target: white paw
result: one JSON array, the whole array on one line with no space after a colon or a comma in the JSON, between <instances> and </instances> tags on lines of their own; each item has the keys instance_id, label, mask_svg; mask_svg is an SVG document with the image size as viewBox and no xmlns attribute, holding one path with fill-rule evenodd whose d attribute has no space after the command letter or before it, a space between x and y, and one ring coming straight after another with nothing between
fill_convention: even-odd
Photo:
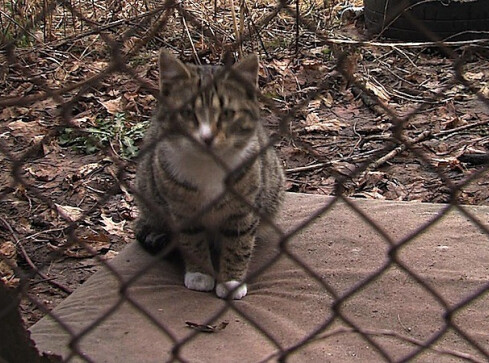
<instances>
[{"instance_id":1,"label":"white paw","mask_svg":"<svg viewBox=\"0 0 489 363\"><path fill-rule=\"evenodd\" d=\"M228 293L232 290L232 299L238 300L244 297L247 293L247 285L236 280L233 280L222 283L218 283L216 289L216 294L219 298L223 298L223 299L228 297Z\"/></svg>"},{"instance_id":2,"label":"white paw","mask_svg":"<svg viewBox=\"0 0 489 363\"><path fill-rule=\"evenodd\" d=\"M213 277L209 275L203 273L197 272L187 272L185 274L184 283L187 288L192 290L203 291L209 291L213 290L215 282Z\"/></svg>"}]
</instances>

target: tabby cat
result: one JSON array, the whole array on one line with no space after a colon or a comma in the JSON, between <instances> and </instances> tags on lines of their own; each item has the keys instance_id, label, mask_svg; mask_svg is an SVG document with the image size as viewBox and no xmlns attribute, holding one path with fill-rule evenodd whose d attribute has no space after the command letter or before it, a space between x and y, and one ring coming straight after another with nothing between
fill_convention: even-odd
<instances>
[{"instance_id":1,"label":"tabby cat","mask_svg":"<svg viewBox=\"0 0 489 363\"><path fill-rule=\"evenodd\" d=\"M244 281L255 244L267 224L263 219L273 218L282 199L284 177L280 161L272 147L267 148L269 141L260 118L256 90L258 75L258 59L255 54L230 67L216 66L199 66L182 63L167 51L162 49L159 56L160 81L160 97L158 107L146 134L136 176L136 199L140 208L140 217L136 224L136 237L147 250L154 253L174 243L178 248L185 264L184 284L187 288L200 291L210 291L214 289L218 297L240 299L248 293Z\"/></svg>"}]
</instances>

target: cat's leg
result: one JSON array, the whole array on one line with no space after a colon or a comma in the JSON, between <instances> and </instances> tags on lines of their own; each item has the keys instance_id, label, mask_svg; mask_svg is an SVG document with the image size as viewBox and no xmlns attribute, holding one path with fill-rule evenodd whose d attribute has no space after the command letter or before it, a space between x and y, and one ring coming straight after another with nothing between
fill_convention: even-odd
<instances>
[{"instance_id":1,"label":"cat's leg","mask_svg":"<svg viewBox=\"0 0 489 363\"><path fill-rule=\"evenodd\" d=\"M219 267L218 283L216 287L216 295L221 298L227 298L230 293L232 299L242 299L247 293L247 286L243 281L245 278L251 258L255 243L255 235L258 222L257 218L250 214L231 224L225 227L227 229L221 229L221 236L220 245L221 251Z\"/></svg>"},{"instance_id":2,"label":"cat's leg","mask_svg":"<svg viewBox=\"0 0 489 363\"><path fill-rule=\"evenodd\" d=\"M180 233L179 240L180 249L182 253L185 265L185 271L184 284L188 289L200 291L210 291L214 289L215 281L209 246L205 233L202 232L198 233L184 231Z\"/></svg>"},{"instance_id":3,"label":"cat's leg","mask_svg":"<svg viewBox=\"0 0 489 363\"><path fill-rule=\"evenodd\" d=\"M255 236L241 236L236 238L223 238L221 249L218 283L216 287L216 295L221 298L227 298L230 292L233 299L242 299L247 293L247 285L243 281L247 272L254 244Z\"/></svg>"}]
</instances>

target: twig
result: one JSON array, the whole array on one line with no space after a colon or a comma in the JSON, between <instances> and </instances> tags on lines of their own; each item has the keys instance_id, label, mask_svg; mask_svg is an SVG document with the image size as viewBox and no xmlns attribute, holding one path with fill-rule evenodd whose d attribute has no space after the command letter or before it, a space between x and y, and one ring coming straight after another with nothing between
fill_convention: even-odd
<instances>
[{"instance_id":1,"label":"twig","mask_svg":"<svg viewBox=\"0 0 489 363\"><path fill-rule=\"evenodd\" d=\"M184 26L185 31L190 43L194 56L195 60L199 65L201 64L200 59L197 52L192 38L185 18L185 16L183 13L182 18L182 22Z\"/></svg>"},{"instance_id":2,"label":"twig","mask_svg":"<svg viewBox=\"0 0 489 363\"><path fill-rule=\"evenodd\" d=\"M404 325L400 318L400 316L401 315L397 314L397 318L399 323L404 329L405 330L407 331L405 332L411 332L411 328Z\"/></svg>"},{"instance_id":3,"label":"twig","mask_svg":"<svg viewBox=\"0 0 489 363\"><path fill-rule=\"evenodd\" d=\"M350 45L371 46L383 47L396 48L400 47L411 48L424 48L434 46L454 46L454 47L467 45L471 45L475 44L480 45L485 44L489 42L489 40L485 39L481 39L461 41L441 42L380 42L364 41L360 41L349 39L325 38L324 37L323 42L327 44L346 44Z\"/></svg>"},{"instance_id":4,"label":"twig","mask_svg":"<svg viewBox=\"0 0 489 363\"><path fill-rule=\"evenodd\" d=\"M260 31L259 32L255 23L247 6L246 2L243 2L244 6L245 13L248 19L252 26L254 31L258 38L258 40L264 52L267 59L271 58L270 57L270 56L265 45L262 37ZM251 28L247 33L252 34Z\"/></svg>"},{"instance_id":5,"label":"twig","mask_svg":"<svg viewBox=\"0 0 489 363\"><path fill-rule=\"evenodd\" d=\"M37 232L28 236L24 238L25 240L32 239L42 234L44 234L54 232L59 232L64 230L64 228L53 228L55 229L42 230L44 231Z\"/></svg>"},{"instance_id":6,"label":"twig","mask_svg":"<svg viewBox=\"0 0 489 363\"><path fill-rule=\"evenodd\" d=\"M441 131L433 135L433 137L443 136L445 135L452 134L457 132L484 125L489 124L489 119L487 120L481 121L473 124L465 125L455 128Z\"/></svg>"},{"instance_id":7,"label":"twig","mask_svg":"<svg viewBox=\"0 0 489 363\"><path fill-rule=\"evenodd\" d=\"M296 0L296 16L295 20L296 24L295 41L295 55L298 56L299 50L299 44L300 30L299 26L300 18L300 11L299 0Z\"/></svg>"},{"instance_id":8,"label":"twig","mask_svg":"<svg viewBox=\"0 0 489 363\"><path fill-rule=\"evenodd\" d=\"M118 20L110 23L93 28L83 33L79 34L75 36L70 36L58 41L57 43L51 45L48 43L47 45L52 47L53 49L58 48L68 43L72 43L83 38L94 34L98 34L102 31L106 30L122 25L129 24L135 21L145 17L151 16L157 13L166 9L166 6L163 6L144 13L138 15L131 18Z\"/></svg>"},{"instance_id":9,"label":"twig","mask_svg":"<svg viewBox=\"0 0 489 363\"><path fill-rule=\"evenodd\" d=\"M362 102L374 113L379 116L385 116L385 113L382 108L373 98L373 97L359 88L355 86L351 86L351 91L355 97L357 97L361 98Z\"/></svg>"},{"instance_id":10,"label":"twig","mask_svg":"<svg viewBox=\"0 0 489 363\"><path fill-rule=\"evenodd\" d=\"M394 50L400 53L408 60L415 69L419 69L419 68L414 62L404 51L400 49L396 46L392 48L394 49Z\"/></svg>"},{"instance_id":11,"label":"twig","mask_svg":"<svg viewBox=\"0 0 489 363\"><path fill-rule=\"evenodd\" d=\"M428 130L423 132L413 139L408 139L403 143L388 153L371 164L368 169L371 170L376 169L402 152L406 150L406 147L425 141L432 138L457 133L457 132L489 124L489 120L485 120L473 124L461 126L453 129L441 131L435 134ZM316 164L299 167L289 169L285 169L287 173L303 172L318 169L332 165L332 163L318 163ZM472 160L477 159L478 163L484 164L488 162L489 156L483 153L481 156L475 156ZM391 135L382 136L376 135L373 137L366 137L366 139L379 139L386 140L393 139ZM345 161L346 160L341 159L341 161ZM379 150L375 150L377 153Z\"/></svg>"},{"instance_id":12,"label":"twig","mask_svg":"<svg viewBox=\"0 0 489 363\"><path fill-rule=\"evenodd\" d=\"M433 134L429 130L423 132L413 139L407 139L400 145L385 155L369 165L368 170L376 169L402 152L406 150L407 146L411 146L427 139Z\"/></svg>"},{"instance_id":13,"label":"twig","mask_svg":"<svg viewBox=\"0 0 489 363\"><path fill-rule=\"evenodd\" d=\"M236 38L236 42L237 41L242 38L241 37L241 36L238 29L237 20L235 9L234 2L233 0L229 0L231 11L232 18L233 22L233 26ZM241 58L243 57L243 53L242 42L240 42L239 45L239 57Z\"/></svg>"},{"instance_id":14,"label":"twig","mask_svg":"<svg viewBox=\"0 0 489 363\"><path fill-rule=\"evenodd\" d=\"M284 170L287 172L285 173L291 173L307 171L313 170L325 167L331 164L327 163L316 163L318 164L314 164L306 166L288 169Z\"/></svg>"},{"instance_id":15,"label":"twig","mask_svg":"<svg viewBox=\"0 0 489 363\"><path fill-rule=\"evenodd\" d=\"M53 278L49 277L38 269L30 258L27 252L22 244L16 235L13 229L10 225L4 218L0 216L0 220L4 225L8 229L15 241L16 245L18 245L25 260L28 264L35 272L37 274L43 279L47 282L58 288L68 294L70 294L74 291L53 279Z\"/></svg>"},{"instance_id":16,"label":"twig","mask_svg":"<svg viewBox=\"0 0 489 363\"><path fill-rule=\"evenodd\" d=\"M244 33L244 22L245 6L246 0L240 0L240 4L239 13L240 13L239 18L239 33L240 35ZM242 50L242 45L241 48Z\"/></svg>"}]
</instances>

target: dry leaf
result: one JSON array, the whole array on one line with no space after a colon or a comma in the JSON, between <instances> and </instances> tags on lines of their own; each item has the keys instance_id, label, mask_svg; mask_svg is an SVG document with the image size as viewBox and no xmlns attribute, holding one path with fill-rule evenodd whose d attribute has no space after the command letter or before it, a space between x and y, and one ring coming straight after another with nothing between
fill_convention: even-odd
<instances>
[{"instance_id":1,"label":"dry leaf","mask_svg":"<svg viewBox=\"0 0 489 363\"><path fill-rule=\"evenodd\" d=\"M99 163L89 163L91 164L82 165L84 166L80 167L77 173L77 177L78 175L79 179L82 179L86 177L90 174L94 172L98 169L102 169L103 167L103 165Z\"/></svg>"},{"instance_id":2,"label":"dry leaf","mask_svg":"<svg viewBox=\"0 0 489 363\"><path fill-rule=\"evenodd\" d=\"M10 119L14 119L19 116L18 115L16 108L12 107L5 107L1 113L0 111L0 120L2 121L6 121Z\"/></svg>"},{"instance_id":3,"label":"dry leaf","mask_svg":"<svg viewBox=\"0 0 489 363\"><path fill-rule=\"evenodd\" d=\"M339 173L346 176L352 176L356 169L356 165L343 161L333 161L332 164L335 170Z\"/></svg>"},{"instance_id":4,"label":"dry leaf","mask_svg":"<svg viewBox=\"0 0 489 363\"><path fill-rule=\"evenodd\" d=\"M226 326L230 323L227 321L223 321L220 323L216 325L207 325L199 324L187 321L186 322L185 321L186 325L190 328L196 330L200 332L211 333L215 333L222 330L226 328Z\"/></svg>"},{"instance_id":5,"label":"dry leaf","mask_svg":"<svg viewBox=\"0 0 489 363\"><path fill-rule=\"evenodd\" d=\"M372 199L379 200L385 200L386 198L385 196L378 192L378 188L376 191L375 189L371 191L366 191L355 193L351 196L353 197L358 198Z\"/></svg>"},{"instance_id":6,"label":"dry leaf","mask_svg":"<svg viewBox=\"0 0 489 363\"><path fill-rule=\"evenodd\" d=\"M482 87L479 91L480 94L486 98L489 98L489 86L487 85L486 85Z\"/></svg>"},{"instance_id":7,"label":"dry leaf","mask_svg":"<svg viewBox=\"0 0 489 363\"><path fill-rule=\"evenodd\" d=\"M17 287L20 281L20 279L15 276L14 268L17 267L16 256L17 258L16 248L14 243L8 241L4 242L0 245L0 280L8 287Z\"/></svg>"},{"instance_id":8,"label":"dry leaf","mask_svg":"<svg viewBox=\"0 0 489 363\"><path fill-rule=\"evenodd\" d=\"M432 162L435 167L442 168L447 168L451 170L458 170L463 172L464 170L462 165L460 161L455 157L447 157L445 158L434 158L433 157Z\"/></svg>"},{"instance_id":9,"label":"dry leaf","mask_svg":"<svg viewBox=\"0 0 489 363\"><path fill-rule=\"evenodd\" d=\"M15 137L19 137L32 138L36 136L44 136L45 129L36 122L26 122L19 120L16 121L11 122L6 126L11 130L10 134Z\"/></svg>"},{"instance_id":10,"label":"dry leaf","mask_svg":"<svg viewBox=\"0 0 489 363\"><path fill-rule=\"evenodd\" d=\"M89 64L91 68L91 69L97 72L101 71L107 68L109 64L108 62L104 61L93 61L87 64Z\"/></svg>"},{"instance_id":11,"label":"dry leaf","mask_svg":"<svg viewBox=\"0 0 489 363\"><path fill-rule=\"evenodd\" d=\"M467 80L474 81L480 81L484 79L484 72L466 72L465 71L464 76Z\"/></svg>"},{"instance_id":12,"label":"dry leaf","mask_svg":"<svg viewBox=\"0 0 489 363\"><path fill-rule=\"evenodd\" d=\"M35 170L31 167L26 170L33 176L37 179L45 182L52 181L56 176L53 172L53 171L45 169Z\"/></svg>"},{"instance_id":13,"label":"dry leaf","mask_svg":"<svg viewBox=\"0 0 489 363\"><path fill-rule=\"evenodd\" d=\"M77 115L79 116L74 117L70 120L70 124L76 127L81 128L85 127L87 125L93 125L95 117L94 116L82 115L83 116Z\"/></svg>"},{"instance_id":14,"label":"dry leaf","mask_svg":"<svg viewBox=\"0 0 489 363\"><path fill-rule=\"evenodd\" d=\"M113 115L117 114L122 112L121 96L117 97L117 98L103 102L105 101L98 101L106 108L107 112Z\"/></svg>"},{"instance_id":15,"label":"dry leaf","mask_svg":"<svg viewBox=\"0 0 489 363\"><path fill-rule=\"evenodd\" d=\"M313 112L311 112L306 115L306 124L309 126L314 125L320 122L321 121L317 113ZM306 129L307 131L307 126Z\"/></svg>"},{"instance_id":16,"label":"dry leaf","mask_svg":"<svg viewBox=\"0 0 489 363\"><path fill-rule=\"evenodd\" d=\"M371 91L378 97L382 100L385 101L389 101L390 99L390 97L385 90L385 89L378 86L369 81L367 81L365 85L366 89L370 90Z\"/></svg>"},{"instance_id":17,"label":"dry leaf","mask_svg":"<svg viewBox=\"0 0 489 363\"><path fill-rule=\"evenodd\" d=\"M330 92L329 92L325 95L327 96L321 96L321 99L326 107L331 108L334 102L334 100Z\"/></svg>"},{"instance_id":18,"label":"dry leaf","mask_svg":"<svg viewBox=\"0 0 489 363\"><path fill-rule=\"evenodd\" d=\"M51 98L48 98L34 103L29 107L33 110L35 110L49 113L48 111L57 109L59 107L59 103L55 101ZM53 115L55 114L54 112Z\"/></svg>"},{"instance_id":19,"label":"dry leaf","mask_svg":"<svg viewBox=\"0 0 489 363\"><path fill-rule=\"evenodd\" d=\"M326 121L318 122L309 126L306 126L305 129L308 132L337 132L341 130L341 128L345 127L346 125L337 119L331 119Z\"/></svg>"},{"instance_id":20,"label":"dry leaf","mask_svg":"<svg viewBox=\"0 0 489 363\"><path fill-rule=\"evenodd\" d=\"M385 172L377 171L370 171L363 173L360 178L359 183L363 188L373 186L386 179L386 174Z\"/></svg>"},{"instance_id":21,"label":"dry leaf","mask_svg":"<svg viewBox=\"0 0 489 363\"><path fill-rule=\"evenodd\" d=\"M272 62L269 63L269 67L271 67L280 72L278 73L283 73L290 68L291 63L290 61L286 59L282 60L277 59L273 59Z\"/></svg>"},{"instance_id":22,"label":"dry leaf","mask_svg":"<svg viewBox=\"0 0 489 363\"><path fill-rule=\"evenodd\" d=\"M75 221L81 218L83 214L83 210L81 208L69 206L63 206L55 203L55 205L59 214L60 215L64 218L65 218L71 221Z\"/></svg>"},{"instance_id":23,"label":"dry leaf","mask_svg":"<svg viewBox=\"0 0 489 363\"><path fill-rule=\"evenodd\" d=\"M110 234L120 235L125 233L124 228L126 221L124 220L120 222L114 222L111 217L106 217L108 216L102 214L101 217L102 221L104 225L103 228Z\"/></svg>"},{"instance_id":24,"label":"dry leaf","mask_svg":"<svg viewBox=\"0 0 489 363\"><path fill-rule=\"evenodd\" d=\"M442 130L453 129L464 125L468 123L464 120L458 117L453 117L449 120L441 123L441 128Z\"/></svg>"},{"instance_id":25,"label":"dry leaf","mask_svg":"<svg viewBox=\"0 0 489 363\"><path fill-rule=\"evenodd\" d=\"M16 132L18 133L16 134L22 134L27 132L29 128L29 123L25 122L21 120L17 120L17 121L10 122L7 126L11 131ZM15 137L17 135L13 133L12 133Z\"/></svg>"},{"instance_id":26,"label":"dry leaf","mask_svg":"<svg viewBox=\"0 0 489 363\"><path fill-rule=\"evenodd\" d=\"M58 246L48 243L48 248L54 251L62 253L68 257L77 258L85 258L92 257L98 254L105 254L109 251L111 244L110 238L107 234L103 233L91 233L83 236L78 237L79 243L76 243L68 247L64 245L58 245Z\"/></svg>"},{"instance_id":27,"label":"dry leaf","mask_svg":"<svg viewBox=\"0 0 489 363\"><path fill-rule=\"evenodd\" d=\"M101 259L107 261L112 259L118 255L119 253L119 252L111 250L107 251L103 256L102 254Z\"/></svg>"},{"instance_id":28,"label":"dry leaf","mask_svg":"<svg viewBox=\"0 0 489 363\"><path fill-rule=\"evenodd\" d=\"M317 110L320 108L321 104L321 100L319 99L314 99L310 101L309 102L307 107L308 111L312 111Z\"/></svg>"}]
</instances>

